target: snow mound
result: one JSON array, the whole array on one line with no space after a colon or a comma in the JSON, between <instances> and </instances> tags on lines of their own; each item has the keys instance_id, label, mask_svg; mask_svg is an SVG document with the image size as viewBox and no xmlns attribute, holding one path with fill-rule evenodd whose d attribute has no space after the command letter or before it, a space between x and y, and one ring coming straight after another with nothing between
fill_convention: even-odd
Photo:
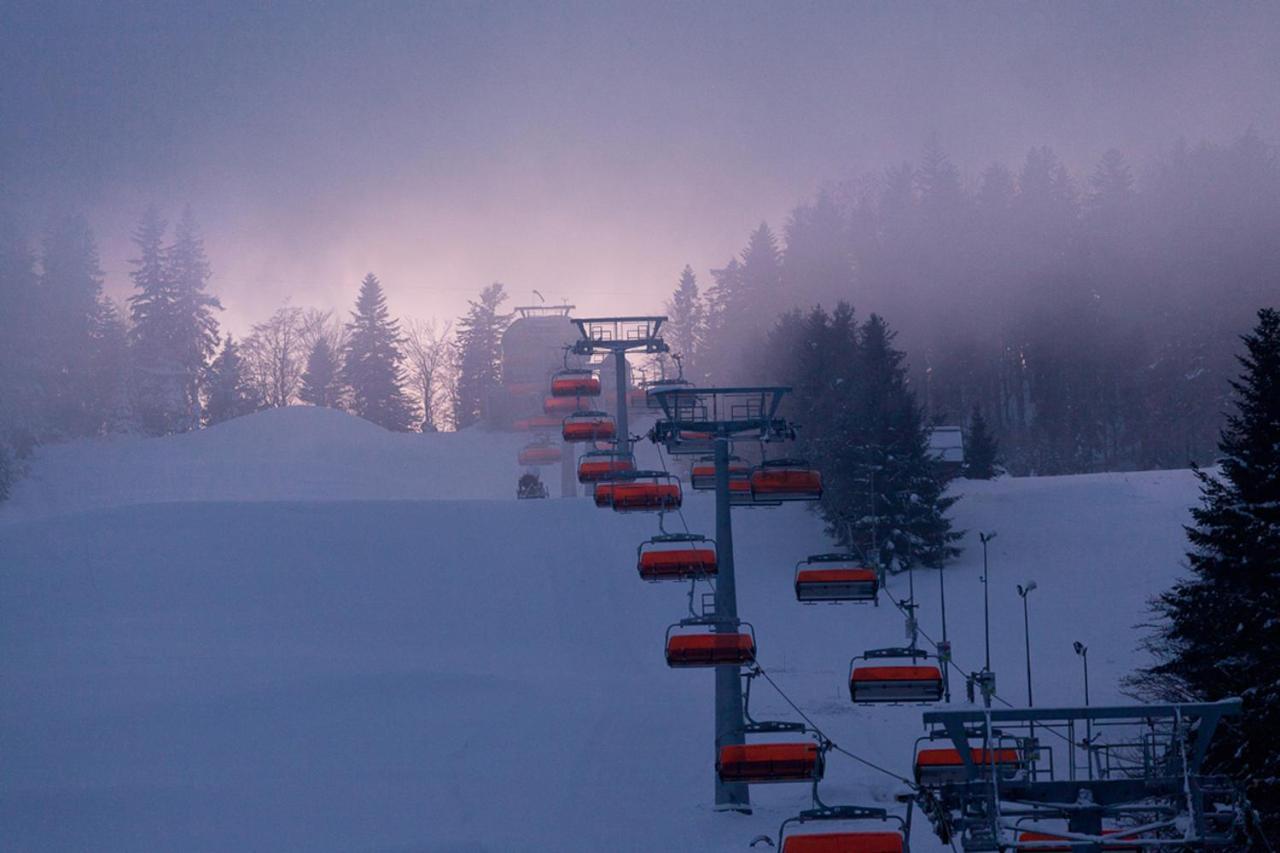
<instances>
[{"instance_id":1,"label":"snow mound","mask_svg":"<svg viewBox=\"0 0 1280 853\"><path fill-rule=\"evenodd\" d=\"M491 499L511 496L519 473L515 455L528 436L471 429L455 433L420 434L391 432L353 415L334 409L301 406L266 410L193 433L160 438L116 437L39 448L31 462L29 475L19 481L9 502L0 506L0 520L28 519L95 508L135 504L201 501L424 499Z\"/></svg>"}]
</instances>

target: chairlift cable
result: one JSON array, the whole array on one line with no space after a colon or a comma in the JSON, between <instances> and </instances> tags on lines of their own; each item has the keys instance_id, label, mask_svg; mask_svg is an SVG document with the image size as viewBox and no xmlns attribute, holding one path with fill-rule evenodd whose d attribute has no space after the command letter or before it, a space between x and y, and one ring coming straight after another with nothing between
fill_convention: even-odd
<instances>
[{"instance_id":1,"label":"chairlift cable","mask_svg":"<svg viewBox=\"0 0 1280 853\"><path fill-rule=\"evenodd\" d=\"M756 661L755 667L759 672L792 709L825 741L829 748L838 752L856 761L906 784L914 791L920 791L920 786L905 777L874 763L843 748L828 736L782 689L762 666Z\"/></svg>"}]
</instances>

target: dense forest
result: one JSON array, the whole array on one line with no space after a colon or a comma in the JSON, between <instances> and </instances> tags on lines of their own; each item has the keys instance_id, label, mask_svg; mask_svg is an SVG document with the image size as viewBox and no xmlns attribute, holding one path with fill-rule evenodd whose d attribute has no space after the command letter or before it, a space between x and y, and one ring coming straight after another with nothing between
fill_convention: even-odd
<instances>
[{"instance_id":1,"label":"dense forest","mask_svg":"<svg viewBox=\"0 0 1280 853\"><path fill-rule=\"evenodd\" d=\"M793 209L779 231L763 223L749 235L745 248L702 282L686 268L668 304L671 340L679 342L689 373L700 380L731 381L768 373L778 354L763 344L781 313L848 300L864 315L878 312L898 329L917 394L932 422L967 425L976 410L998 438L1012 474L1049 474L1183 466L1212 461L1236 345L1257 309L1280 299L1280 174L1274 146L1248 131L1228 145L1180 143L1139 171L1117 150L1108 151L1088 175L1075 175L1047 148L1032 149L1020 165L992 164L970 179L931 140L918 160L826 188Z\"/></svg>"}]
</instances>

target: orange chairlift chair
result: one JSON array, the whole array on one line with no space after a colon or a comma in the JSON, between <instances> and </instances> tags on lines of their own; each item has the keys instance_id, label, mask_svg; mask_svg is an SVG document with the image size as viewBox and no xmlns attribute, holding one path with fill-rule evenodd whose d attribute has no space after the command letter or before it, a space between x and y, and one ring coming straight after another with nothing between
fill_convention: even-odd
<instances>
[{"instance_id":1,"label":"orange chairlift chair","mask_svg":"<svg viewBox=\"0 0 1280 853\"><path fill-rule=\"evenodd\" d=\"M633 471L625 477L613 479L611 493L611 506L617 512L661 512L677 510L682 506L682 493L679 479L669 473L658 471Z\"/></svg>"},{"instance_id":2,"label":"orange chairlift chair","mask_svg":"<svg viewBox=\"0 0 1280 853\"><path fill-rule=\"evenodd\" d=\"M542 466L560 463L562 456L561 446L545 441L535 441L520 449L518 453L518 464L528 466Z\"/></svg>"},{"instance_id":3,"label":"orange chairlift chair","mask_svg":"<svg viewBox=\"0 0 1280 853\"><path fill-rule=\"evenodd\" d=\"M782 853L906 853L909 828L901 817L889 814L885 809L856 806L830 806L820 805L783 821L779 829L779 848ZM896 822L896 828L867 831L848 828L833 831L828 827L832 822L853 823L872 821L879 823ZM793 832L790 827L802 828L809 823L825 824L820 832Z\"/></svg>"},{"instance_id":4,"label":"orange chairlift chair","mask_svg":"<svg viewBox=\"0 0 1280 853\"><path fill-rule=\"evenodd\" d=\"M717 557L715 543L700 534L678 533L669 534L663 533L643 542L637 549L637 568L642 581L682 581L714 576L717 570Z\"/></svg>"},{"instance_id":5,"label":"orange chairlift chair","mask_svg":"<svg viewBox=\"0 0 1280 853\"><path fill-rule=\"evenodd\" d=\"M929 658L928 652L915 648L886 648L867 651L864 655L853 658L850 665L849 688L851 699L855 704L896 703L928 703L940 701L943 695L944 685L942 672L938 666L917 661ZM909 659L907 664L880 663L881 659Z\"/></svg>"},{"instance_id":6,"label":"orange chairlift chair","mask_svg":"<svg viewBox=\"0 0 1280 853\"><path fill-rule=\"evenodd\" d=\"M575 443L590 442L613 439L616 434L616 427L613 418L603 411L587 410L579 410L565 417L562 423L562 437L565 442Z\"/></svg>"},{"instance_id":7,"label":"orange chairlift chair","mask_svg":"<svg viewBox=\"0 0 1280 853\"><path fill-rule=\"evenodd\" d=\"M930 738L921 738L917 743L913 765L915 781L922 786L939 786L949 784L962 784L969 781L968 772L960 752L954 746L944 747L921 747L930 742ZM993 767L1000 778L1010 778L1021 772L1027 766L1022 752L1013 740L995 744L991 747L970 747L970 760L975 767L979 778L990 779L990 772Z\"/></svg>"},{"instance_id":8,"label":"orange chairlift chair","mask_svg":"<svg viewBox=\"0 0 1280 853\"><path fill-rule=\"evenodd\" d=\"M849 602L878 602L879 578L875 570L865 567L859 558L852 554L829 553L810 556L796 565L794 577L794 585L797 601L807 604L822 602L834 603Z\"/></svg>"},{"instance_id":9,"label":"orange chairlift chair","mask_svg":"<svg viewBox=\"0 0 1280 853\"><path fill-rule=\"evenodd\" d=\"M815 501L821 499L823 492L822 479L819 471L808 466L804 461L780 459L776 460L765 460L750 473L750 484L754 499L774 501Z\"/></svg>"},{"instance_id":10,"label":"orange chairlift chair","mask_svg":"<svg viewBox=\"0 0 1280 853\"><path fill-rule=\"evenodd\" d=\"M601 382L595 371L585 368L565 368L554 373L551 380L551 397L562 398L595 397L601 395Z\"/></svg>"},{"instance_id":11,"label":"orange chairlift chair","mask_svg":"<svg viewBox=\"0 0 1280 853\"><path fill-rule=\"evenodd\" d=\"M580 457L577 472L578 481L583 484L600 482L615 479L620 475L630 474L636 470L635 458L632 454L609 449L588 451Z\"/></svg>"},{"instance_id":12,"label":"orange chairlift chair","mask_svg":"<svg viewBox=\"0 0 1280 853\"><path fill-rule=\"evenodd\" d=\"M697 617L684 619L668 627L665 640L665 657L670 668L698 668L724 666L742 666L754 663L757 651L754 630L750 623L738 621L719 621L714 618Z\"/></svg>"},{"instance_id":13,"label":"orange chairlift chair","mask_svg":"<svg viewBox=\"0 0 1280 853\"><path fill-rule=\"evenodd\" d=\"M693 489L699 491L710 491L715 489L715 467L713 458L699 458L691 468L690 484ZM747 481L747 489L749 492L749 479L752 467L737 457L731 457L729 461L729 476L731 481Z\"/></svg>"}]
</instances>

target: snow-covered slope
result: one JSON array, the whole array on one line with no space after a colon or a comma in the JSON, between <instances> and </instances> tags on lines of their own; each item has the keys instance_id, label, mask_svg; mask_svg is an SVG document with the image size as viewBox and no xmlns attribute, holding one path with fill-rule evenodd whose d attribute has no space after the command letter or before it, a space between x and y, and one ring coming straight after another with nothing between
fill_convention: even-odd
<instances>
[{"instance_id":1,"label":"snow-covered slope","mask_svg":"<svg viewBox=\"0 0 1280 853\"><path fill-rule=\"evenodd\" d=\"M801 786L754 787L755 814L747 817L712 811L712 678L709 671L670 671L662 663L662 632L685 608L683 585L646 586L634 576L634 545L657 530L653 519L598 511L586 499L525 502L480 499L509 493L517 437L393 436L333 413L302 410L260 415L181 439L72 446L41 456L13 506L0 513L0 847L18 850L578 850L739 850L807 802ZM992 549L993 661L1002 695L1019 702L1025 695L1021 607L1013 585L1034 578L1032 635L1037 704L1080 701L1080 671L1070 641L1089 643L1094 701L1119 701L1118 679L1142 659L1135 648L1145 600L1176 576L1194 481L1185 471L964 484L956 521L970 532L963 557L945 571L951 635L961 666L978 669L983 651L978 530L998 530ZM844 681L851 654L902 640L902 620L891 606L798 606L789 587L794 560L826 547L818 519L798 506L735 512L741 613L756 625L762 664L843 747L905 775L920 728L919 707L852 708ZM834 755L822 791L827 802L891 803L901 783ZM923 629L938 634L937 571L916 575ZM693 494L684 513L692 529L710 529L712 502ZM783 703L764 686L754 707L763 716L789 717ZM938 848L926 826L917 820L914 849ZM314 480L284 479L287 471L317 471ZM906 578L894 578L890 590L905 595Z\"/></svg>"}]
</instances>

